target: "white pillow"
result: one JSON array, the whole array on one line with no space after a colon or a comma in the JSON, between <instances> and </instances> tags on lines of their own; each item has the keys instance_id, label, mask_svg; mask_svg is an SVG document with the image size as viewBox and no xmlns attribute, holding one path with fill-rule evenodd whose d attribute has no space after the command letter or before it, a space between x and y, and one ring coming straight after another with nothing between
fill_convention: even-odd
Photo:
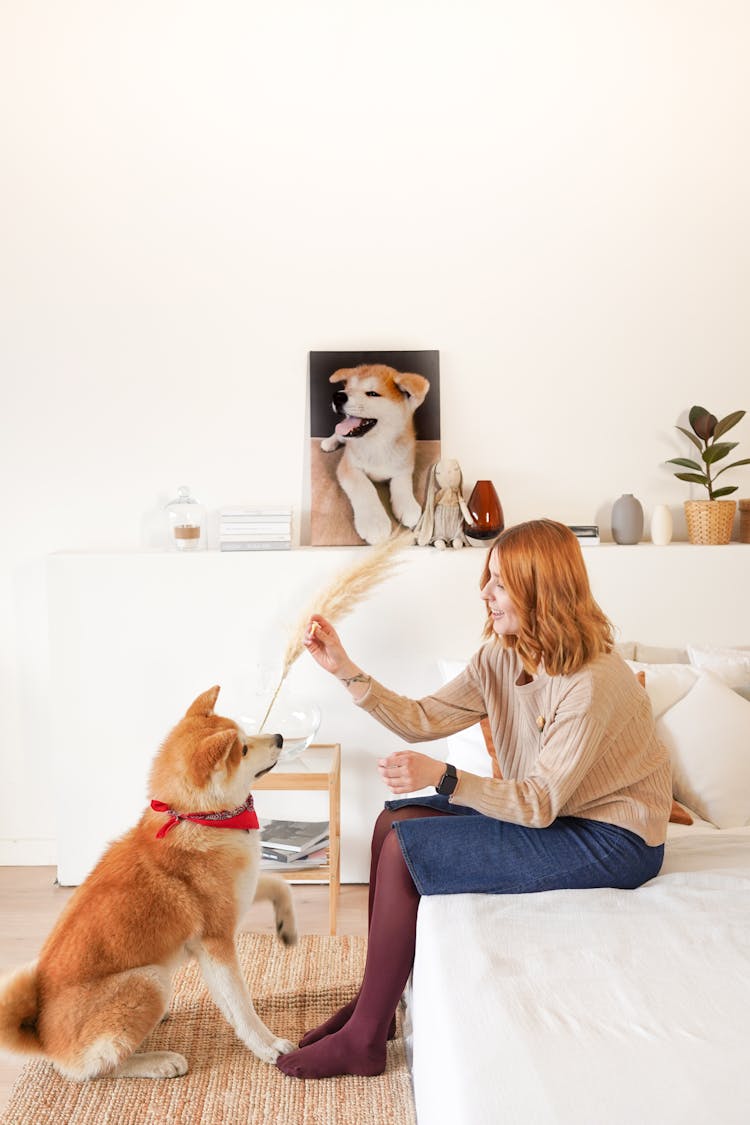
<instances>
[{"instance_id":1,"label":"white pillow","mask_svg":"<svg viewBox=\"0 0 750 1125\"><path fill-rule=\"evenodd\" d=\"M654 646L636 642L634 657L637 661L659 664L686 664L690 662L687 652L683 649Z\"/></svg>"},{"instance_id":2,"label":"white pillow","mask_svg":"<svg viewBox=\"0 0 750 1125\"><path fill-rule=\"evenodd\" d=\"M446 741L449 748L449 759L456 767L481 776L492 776L492 763L486 748L483 734L478 723L456 734L447 736ZM447 684L462 672L469 661L463 660L439 659L438 664L443 684Z\"/></svg>"},{"instance_id":3,"label":"white pillow","mask_svg":"<svg viewBox=\"0 0 750 1125\"><path fill-rule=\"evenodd\" d=\"M658 719L688 693L693 687L701 673L687 664L656 664L627 660L627 664L634 672L645 671L645 686L652 708L654 719Z\"/></svg>"},{"instance_id":4,"label":"white pillow","mask_svg":"<svg viewBox=\"0 0 750 1125\"><path fill-rule=\"evenodd\" d=\"M750 825L750 704L710 672L700 673L692 688L656 722L657 733L669 750L673 769L673 788L676 799L721 829Z\"/></svg>"},{"instance_id":5,"label":"white pillow","mask_svg":"<svg viewBox=\"0 0 750 1125\"><path fill-rule=\"evenodd\" d=\"M750 698L750 649L742 648L699 648L689 645L688 652L691 665L702 670L708 670L712 672L732 688L747 699Z\"/></svg>"}]
</instances>

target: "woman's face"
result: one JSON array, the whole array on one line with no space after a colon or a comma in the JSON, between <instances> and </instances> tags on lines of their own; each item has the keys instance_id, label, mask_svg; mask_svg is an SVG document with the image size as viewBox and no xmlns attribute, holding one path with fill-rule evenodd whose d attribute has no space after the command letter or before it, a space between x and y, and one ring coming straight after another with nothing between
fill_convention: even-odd
<instances>
[{"instance_id":1,"label":"woman's face","mask_svg":"<svg viewBox=\"0 0 750 1125\"><path fill-rule=\"evenodd\" d=\"M498 636L518 634L519 620L510 598L502 584L500 568L499 552L496 548L491 554L489 565L490 579L481 591L481 597L487 604L493 620L493 631Z\"/></svg>"}]
</instances>

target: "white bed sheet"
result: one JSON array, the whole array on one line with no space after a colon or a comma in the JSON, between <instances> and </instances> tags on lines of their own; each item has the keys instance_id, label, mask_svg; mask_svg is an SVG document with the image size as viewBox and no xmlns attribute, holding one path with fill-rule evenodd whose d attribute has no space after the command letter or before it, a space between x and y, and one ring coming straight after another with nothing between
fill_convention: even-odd
<instances>
[{"instance_id":1,"label":"white bed sheet","mask_svg":"<svg viewBox=\"0 0 750 1125\"><path fill-rule=\"evenodd\" d=\"M464 895L423 898L419 909L415 966L407 996L407 1031L419 1125L708 1125L746 1125L750 1120L750 828L720 830L701 822L690 828L672 825L661 875L638 890L561 891L509 896Z\"/></svg>"}]
</instances>

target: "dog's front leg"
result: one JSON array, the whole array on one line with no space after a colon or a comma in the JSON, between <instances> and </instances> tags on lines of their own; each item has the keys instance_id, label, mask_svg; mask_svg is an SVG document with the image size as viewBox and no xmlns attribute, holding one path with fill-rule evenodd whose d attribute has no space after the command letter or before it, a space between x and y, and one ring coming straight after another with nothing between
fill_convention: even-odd
<instances>
[{"instance_id":1,"label":"dog's front leg","mask_svg":"<svg viewBox=\"0 0 750 1125\"><path fill-rule=\"evenodd\" d=\"M363 471L349 464L345 455L340 461L337 470L337 477L350 502L353 512L355 529L360 537L370 544L376 544L387 540L391 533L391 521L381 502L375 486Z\"/></svg>"},{"instance_id":2,"label":"dog's front leg","mask_svg":"<svg viewBox=\"0 0 750 1125\"><path fill-rule=\"evenodd\" d=\"M394 514L401 524L413 530L423 512L413 493L413 479L412 472L395 475L390 482L390 493L392 507Z\"/></svg>"},{"instance_id":3,"label":"dog's front leg","mask_svg":"<svg viewBox=\"0 0 750 1125\"><path fill-rule=\"evenodd\" d=\"M247 1048L263 1061L273 1064L280 1053L286 1053L294 1049L294 1043L277 1037L265 1026L256 1013L245 981L241 972L233 942L225 939L205 939L192 948L199 962L203 976L212 997L222 1013Z\"/></svg>"}]
</instances>

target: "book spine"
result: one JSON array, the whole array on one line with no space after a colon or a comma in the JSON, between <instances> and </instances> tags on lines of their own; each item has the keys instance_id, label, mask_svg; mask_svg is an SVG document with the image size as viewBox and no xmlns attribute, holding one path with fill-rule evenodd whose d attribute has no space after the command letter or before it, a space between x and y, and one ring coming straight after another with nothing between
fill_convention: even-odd
<instances>
[{"instance_id":1,"label":"book spine","mask_svg":"<svg viewBox=\"0 0 750 1125\"><path fill-rule=\"evenodd\" d=\"M268 521L249 522L247 521L237 521L236 523L221 521L219 530L226 531L238 532L251 530L254 531L267 531L277 533L281 533L292 529L290 521L278 521L274 522Z\"/></svg>"},{"instance_id":2,"label":"book spine","mask_svg":"<svg viewBox=\"0 0 750 1125\"><path fill-rule=\"evenodd\" d=\"M227 542L223 541L220 544L220 551L234 552L245 551L280 550L286 550L290 549L291 545L290 541L280 542L256 541L251 542L249 541Z\"/></svg>"},{"instance_id":3,"label":"book spine","mask_svg":"<svg viewBox=\"0 0 750 1125\"><path fill-rule=\"evenodd\" d=\"M221 509L219 513L220 519L229 518L239 518L243 519L254 518L268 519L277 518L291 520L292 516L292 509L288 508L268 509L259 508L255 509L251 508L239 508L235 509Z\"/></svg>"},{"instance_id":4,"label":"book spine","mask_svg":"<svg viewBox=\"0 0 750 1125\"><path fill-rule=\"evenodd\" d=\"M226 529L222 528L219 534L224 537L251 537L273 539L281 539L290 537L290 530L281 529L255 528Z\"/></svg>"}]
</instances>

